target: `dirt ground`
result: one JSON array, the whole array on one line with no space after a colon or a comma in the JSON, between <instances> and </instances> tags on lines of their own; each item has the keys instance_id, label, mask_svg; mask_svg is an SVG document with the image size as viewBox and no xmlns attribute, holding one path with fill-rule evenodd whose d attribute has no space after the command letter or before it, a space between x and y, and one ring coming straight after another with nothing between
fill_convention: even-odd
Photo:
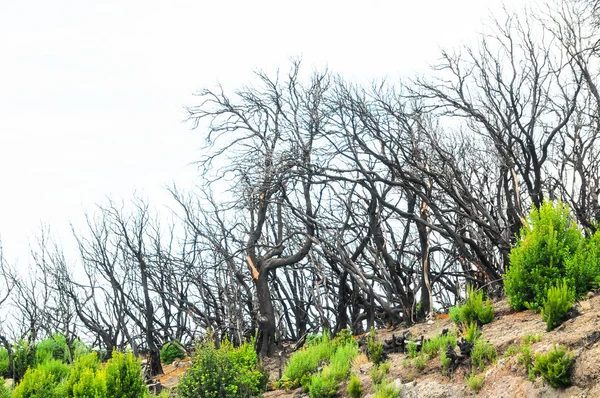
<instances>
[{"instance_id":1,"label":"dirt ground","mask_svg":"<svg viewBox=\"0 0 600 398\"><path fill-rule=\"evenodd\" d=\"M505 299L494 303L496 315L493 321L482 328L483 336L494 345L499 354L499 361L485 370L485 385L477 395L466 386L465 377L468 370L459 368L450 378L442 375L439 358L428 361L424 370L419 371L406 362L406 354L392 354L390 358L391 366L387 379L401 387L401 397L411 398L468 397L476 396L493 398L536 397L600 397L600 295L590 295L589 299L576 304L573 317L551 332L545 332L545 325L540 315L532 311L512 312ZM520 345L525 335L542 334L542 341L532 344L533 353L547 351L555 344L561 344L569 348L576 358L571 379L574 385L566 389L554 389L538 377L534 382L528 381L527 374L516 365L516 357L504 358L504 353L511 344ZM408 328L418 340L422 334L426 339L437 335L445 328L454 329L452 322L446 318L426 323L418 324ZM369 372L373 364L358 360L353 364L353 372L359 377L367 398L373 393ZM308 397L299 389L292 391L275 390L265 393L265 398ZM378 330L378 340L389 339L392 334L399 335L406 329ZM277 378L280 360L267 364L273 381ZM348 397L345 385L340 390L339 397Z\"/></svg>"}]
</instances>

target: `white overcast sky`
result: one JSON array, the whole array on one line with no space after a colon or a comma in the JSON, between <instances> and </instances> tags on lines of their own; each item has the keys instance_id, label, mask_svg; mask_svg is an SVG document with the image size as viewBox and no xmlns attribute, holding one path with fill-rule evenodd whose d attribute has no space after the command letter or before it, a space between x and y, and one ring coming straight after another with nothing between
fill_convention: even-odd
<instances>
[{"instance_id":1,"label":"white overcast sky","mask_svg":"<svg viewBox=\"0 0 600 398\"><path fill-rule=\"evenodd\" d=\"M435 62L440 47L452 47L474 39L489 16L501 8L498 0L294 1L230 1L36 0L0 0L0 232L6 257L20 266L27 266L27 245L43 222L61 235L67 234L69 222L80 223L84 211L107 198L129 198L134 191L141 193L156 207L166 202L164 186L174 182L183 187L192 187L197 170L188 164L198 158L202 134L184 123L183 106L194 104L193 92L218 81L231 88L246 83L255 69L288 68L290 58L301 56L306 68L328 68L350 79L365 81L386 76L393 78L427 72L427 65Z\"/></svg>"}]
</instances>

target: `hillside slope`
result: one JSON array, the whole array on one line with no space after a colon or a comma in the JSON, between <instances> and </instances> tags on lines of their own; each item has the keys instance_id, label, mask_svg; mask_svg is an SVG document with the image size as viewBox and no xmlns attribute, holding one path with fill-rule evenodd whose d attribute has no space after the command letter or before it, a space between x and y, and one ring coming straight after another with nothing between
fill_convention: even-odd
<instances>
[{"instance_id":1,"label":"hillside slope","mask_svg":"<svg viewBox=\"0 0 600 398\"><path fill-rule=\"evenodd\" d=\"M439 357L428 361L423 371L418 370L406 362L407 354L390 354L391 368L387 378L402 387L401 397L421 397L425 398L478 396L485 397L600 397L600 295L590 294L587 299L576 304L571 318L551 332L545 332L545 325L540 316L532 311L517 312L511 311L505 299L495 303L496 315L493 321L482 328L483 335L498 351L498 361L484 370L485 382L483 388L476 394L468 388L464 377L470 369L458 368L450 378L442 375ZM510 357L505 355L507 348L512 345L521 345L524 336L541 335L541 340L531 345L532 353L549 351L555 343L563 345L573 352L576 359L571 378L573 385L565 389L554 389L539 377L533 382L528 379L526 371L517 365L517 356ZM445 328L455 329L454 324L445 318L418 325L408 328L413 336L429 338L437 335ZM374 392L369 375L372 363L354 363L353 372L358 375L367 397ZM275 390L266 393L265 398L309 396L300 390L290 391ZM389 339L392 334L399 335L406 329L378 330L378 340ZM347 397L346 386L340 388L340 396Z\"/></svg>"}]
</instances>

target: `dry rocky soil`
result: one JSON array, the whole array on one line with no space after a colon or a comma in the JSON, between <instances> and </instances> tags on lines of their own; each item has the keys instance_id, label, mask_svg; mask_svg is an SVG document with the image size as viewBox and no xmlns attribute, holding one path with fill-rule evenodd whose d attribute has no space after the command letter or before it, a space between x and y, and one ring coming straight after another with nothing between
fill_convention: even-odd
<instances>
[{"instance_id":1,"label":"dry rocky soil","mask_svg":"<svg viewBox=\"0 0 600 398\"><path fill-rule=\"evenodd\" d=\"M442 375L439 357L428 361L424 370L420 371L408 364L406 354L391 354L389 358L391 365L387 379L401 387L401 398L472 397L476 396L498 398L531 397L600 397L600 293L590 294L587 299L576 304L571 318L551 332L544 331L546 326L540 315L531 311L513 312L505 299L494 303L496 314L493 321L482 328L484 338L493 344L498 353L499 360L482 372L485 378L484 387L476 394L467 387L465 377L469 369L460 366L450 378ZM531 346L532 352L546 352L555 344L560 344L568 348L576 358L571 378L573 385L565 389L554 389L539 376L534 382L528 380L526 371L517 365L517 356L508 357L503 354L510 345L521 345L524 336L539 334L543 337ZM407 329L418 339L422 336L429 338L436 336L444 329L455 329L454 324L447 318L414 325ZM372 395L373 388L369 374L372 364L365 360L353 362L353 372L359 377L366 398ZM165 375L160 378L162 384L168 388L176 386L179 377L190 364L185 361L164 367ZM270 375L271 382L277 379L285 362L285 354L281 357L270 358L264 364ZM265 398L294 398L309 397L302 389L292 391L276 390L265 392ZM392 335L401 335L406 329L398 328L377 331L378 340L390 339ZM339 397L349 397L343 384L339 391Z\"/></svg>"}]
</instances>

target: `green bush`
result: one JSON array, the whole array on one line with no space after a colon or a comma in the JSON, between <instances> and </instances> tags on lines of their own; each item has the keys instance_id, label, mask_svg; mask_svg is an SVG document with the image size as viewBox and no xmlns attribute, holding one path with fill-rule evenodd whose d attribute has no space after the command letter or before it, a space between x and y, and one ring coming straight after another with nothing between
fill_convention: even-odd
<instances>
[{"instance_id":1,"label":"green bush","mask_svg":"<svg viewBox=\"0 0 600 398\"><path fill-rule=\"evenodd\" d=\"M413 365L417 370L422 371L425 369L426 365L426 359L424 355L420 355L413 359Z\"/></svg>"},{"instance_id":2,"label":"green bush","mask_svg":"<svg viewBox=\"0 0 600 398\"><path fill-rule=\"evenodd\" d=\"M384 380L390 369L390 364L389 362L385 362L378 365L374 365L371 370L370 372L370 376L373 383L375 385L379 384Z\"/></svg>"},{"instance_id":3,"label":"green bush","mask_svg":"<svg viewBox=\"0 0 600 398\"><path fill-rule=\"evenodd\" d=\"M363 389L360 381L356 375L352 375L348 384L347 388L350 398L360 398L362 397Z\"/></svg>"},{"instance_id":4,"label":"green bush","mask_svg":"<svg viewBox=\"0 0 600 398\"><path fill-rule=\"evenodd\" d=\"M566 277L570 286L573 286L574 293L577 298L584 296L589 291L594 288L597 281L600 276L600 231L597 231L593 236L588 239L582 239L580 244L575 252L565 263L566 271Z\"/></svg>"},{"instance_id":5,"label":"green bush","mask_svg":"<svg viewBox=\"0 0 600 398\"><path fill-rule=\"evenodd\" d=\"M457 340L455 335L451 333L446 334L448 335L439 335L431 339L424 342L421 352L426 355L431 359L435 358L440 352L440 350L445 351L449 343L455 348L457 344Z\"/></svg>"},{"instance_id":6,"label":"green bush","mask_svg":"<svg viewBox=\"0 0 600 398\"><path fill-rule=\"evenodd\" d=\"M65 385L65 396L70 398L73 397L91 397L93 398L106 396L106 374L100 367L101 364L96 352L79 355L71 367L71 371ZM93 395L90 395L93 390Z\"/></svg>"},{"instance_id":7,"label":"green bush","mask_svg":"<svg viewBox=\"0 0 600 398\"><path fill-rule=\"evenodd\" d=\"M313 376L309 386L309 393L311 398L328 398L334 396L341 383L348 378L352 361L358 354L358 345L352 338L348 339L342 335L338 335L334 341L336 341L335 347L335 351L330 359L330 364L323 369L323 371Z\"/></svg>"},{"instance_id":8,"label":"green bush","mask_svg":"<svg viewBox=\"0 0 600 398\"><path fill-rule=\"evenodd\" d=\"M7 378L11 378L12 376L13 375L9 375L9 366L8 351L4 348L0 348L0 377Z\"/></svg>"},{"instance_id":9,"label":"green bush","mask_svg":"<svg viewBox=\"0 0 600 398\"><path fill-rule=\"evenodd\" d=\"M72 357L65 336L59 334L55 334L51 337L49 337L37 343L35 349L35 353L36 363L39 364L43 363L49 359L56 359L68 363L72 363Z\"/></svg>"},{"instance_id":10,"label":"green bush","mask_svg":"<svg viewBox=\"0 0 600 398\"><path fill-rule=\"evenodd\" d=\"M411 339L407 344L406 347L408 354L410 358L414 358L418 356L418 346L415 341Z\"/></svg>"},{"instance_id":11,"label":"green bush","mask_svg":"<svg viewBox=\"0 0 600 398\"><path fill-rule=\"evenodd\" d=\"M310 398L330 398L335 396L339 383L329 374L328 367L322 373L313 377L310 384L309 393Z\"/></svg>"},{"instance_id":12,"label":"green bush","mask_svg":"<svg viewBox=\"0 0 600 398\"><path fill-rule=\"evenodd\" d=\"M176 342L171 342L166 344L161 348L160 353L161 361L166 364L171 364L177 359L181 359L185 358L186 353L182 346Z\"/></svg>"},{"instance_id":13,"label":"green bush","mask_svg":"<svg viewBox=\"0 0 600 398\"><path fill-rule=\"evenodd\" d=\"M107 389L106 374L104 371L96 371L93 369L88 368L82 370L77 379L72 386L72 398L109 398Z\"/></svg>"},{"instance_id":14,"label":"green bush","mask_svg":"<svg viewBox=\"0 0 600 398\"><path fill-rule=\"evenodd\" d=\"M325 332L321 337L312 341L311 344L293 354L288 361L281 379L278 383L278 387L283 387L287 389L303 386L308 387L311 374L316 371L320 363L329 359L332 353L333 349L328 333Z\"/></svg>"},{"instance_id":15,"label":"green bush","mask_svg":"<svg viewBox=\"0 0 600 398\"><path fill-rule=\"evenodd\" d=\"M566 264L568 259L577 249L581 245L582 236L569 212L568 206L559 201L555 206L549 201L545 201L539 209L533 209L528 218L527 224L521 229L521 234L516 246L510 251L510 266L505 275L504 287L511 307L517 310L528 308L538 311L541 309L549 288L566 276Z\"/></svg>"},{"instance_id":16,"label":"green bush","mask_svg":"<svg viewBox=\"0 0 600 398\"><path fill-rule=\"evenodd\" d=\"M492 322L494 315L494 308L489 299L486 299L485 304L483 300L483 291L476 291L471 286L467 286L466 298L464 303L461 305L459 304L451 308L449 312L450 318L457 326L466 325L476 323L483 325Z\"/></svg>"},{"instance_id":17,"label":"green bush","mask_svg":"<svg viewBox=\"0 0 600 398\"><path fill-rule=\"evenodd\" d=\"M518 354L519 352L519 347L516 345L514 345L510 344L504 353L504 357L509 358L510 358Z\"/></svg>"},{"instance_id":18,"label":"green bush","mask_svg":"<svg viewBox=\"0 0 600 398\"><path fill-rule=\"evenodd\" d=\"M395 385L388 383L384 380L379 384L375 386L375 393L372 398L396 398L400 397L400 389L395 387Z\"/></svg>"},{"instance_id":19,"label":"green bush","mask_svg":"<svg viewBox=\"0 0 600 398\"><path fill-rule=\"evenodd\" d=\"M473 343L481 336L481 332L478 327L477 323L473 322L472 323L464 324L463 325L462 335L468 342Z\"/></svg>"},{"instance_id":20,"label":"green bush","mask_svg":"<svg viewBox=\"0 0 600 398\"><path fill-rule=\"evenodd\" d=\"M519 350L519 354L517 358L517 364L529 373L533 368L533 358L532 351L530 345L526 344L521 346Z\"/></svg>"},{"instance_id":21,"label":"green bush","mask_svg":"<svg viewBox=\"0 0 600 398\"><path fill-rule=\"evenodd\" d=\"M473 348L471 352L471 359L473 367L483 370L487 363L494 363L497 358L497 352L491 343L487 342L482 336L475 341Z\"/></svg>"},{"instance_id":22,"label":"green bush","mask_svg":"<svg viewBox=\"0 0 600 398\"><path fill-rule=\"evenodd\" d=\"M140 361L131 353L123 353L114 351L112 357L107 361L105 369L107 396L111 397L132 398L145 397L148 393L142 375L142 369Z\"/></svg>"},{"instance_id":23,"label":"green bush","mask_svg":"<svg viewBox=\"0 0 600 398\"><path fill-rule=\"evenodd\" d=\"M25 373L22 379L13 392L13 398L63 398L63 390L60 384L61 379L58 379L53 373L47 372L40 367L35 368L29 368Z\"/></svg>"},{"instance_id":24,"label":"green bush","mask_svg":"<svg viewBox=\"0 0 600 398\"><path fill-rule=\"evenodd\" d=\"M536 333L534 334L528 334L524 335L522 339L524 344L526 344L530 345L534 343L540 342L542 339L542 333Z\"/></svg>"},{"instance_id":25,"label":"green bush","mask_svg":"<svg viewBox=\"0 0 600 398\"><path fill-rule=\"evenodd\" d=\"M0 377L0 398L11 398L13 393L12 390L4 386L4 382L3 378Z\"/></svg>"},{"instance_id":26,"label":"green bush","mask_svg":"<svg viewBox=\"0 0 600 398\"><path fill-rule=\"evenodd\" d=\"M548 353L542 354L536 354L534 370L538 373L542 375L545 380L549 382L552 387L556 388L568 386L571 384L570 377L574 361L573 357L570 353L566 352L564 348L555 345Z\"/></svg>"},{"instance_id":27,"label":"green bush","mask_svg":"<svg viewBox=\"0 0 600 398\"><path fill-rule=\"evenodd\" d=\"M483 387L484 383L485 380L483 375L476 375L475 373L471 373L467 379L467 384L470 389L475 392L479 392Z\"/></svg>"},{"instance_id":28,"label":"green bush","mask_svg":"<svg viewBox=\"0 0 600 398\"><path fill-rule=\"evenodd\" d=\"M248 397L261 396L266 387L268 377L258 365L258 358L252 344L248 343L236 348L228 341L222 342L219 349L216 348L212 338L208 338L198 346L192 358L192 365L184 374L177 389L178 396L184 398Z\"/></svg>"},{"instance_id":29,"label":"green bush","mask_svg":"<svg viewBox=\"0 0 600 398\"><path fill-rule=\"evenodd\" d=\"M563 279L562 284L558 284L554 287L550 287L547 292L547 297L543 304L542 315L542 319L546 322L547 326L546 330L550 331L562 323L566 315L572 306L574 301L573 293L570 290L565 279Z\"/></svg>"},{"instance_id":30,"label":"green bush","mask_svg":"<svg viewBox=\"0 0 600 398\"><path fill-rule=\"evenodd\" d=\"M370 361L375 364L379 364L383 359L383 343L377 342L376 337L376 332L373 325L370 330L369 335L367 341L367 355Z\"/></svg>"},{"instance_id":31,"label":"green bush","mask_svg":"<svg viewBox=\"0 0 600 398\"><path fill-rule=\"evenodd\" d=\"M443 376L444 375L449 375L449 372L452 361L451 359L447 357L447 355L446 350L442 350L440 354L440 362Z\"/></svg>"},{"instance_id":32,"label":"green bush","mask_svg":"<svg viewBox=\"0 0 600 398\"><path fill-rule=\"evenodd\" d=\"M35 358L29 344L26 340L19 340L13 347L13 356L14 376L15 382L20 381L24 376L26 372L29 367L34 365L34 360Z\"/></svg>"}]
</instances>

